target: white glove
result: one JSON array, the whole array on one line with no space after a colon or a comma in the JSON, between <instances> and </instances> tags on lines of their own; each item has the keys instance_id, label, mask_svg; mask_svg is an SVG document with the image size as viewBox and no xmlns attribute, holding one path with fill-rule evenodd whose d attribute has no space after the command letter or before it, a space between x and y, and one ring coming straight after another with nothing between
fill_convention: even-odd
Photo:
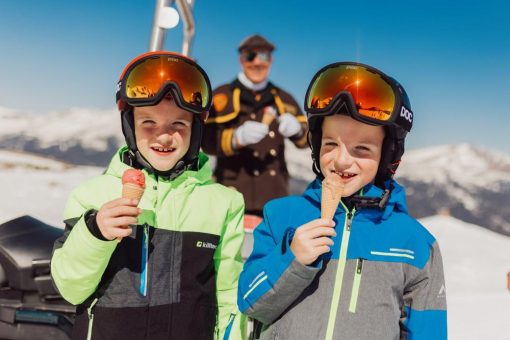
<instances>
[{"instance_id":1,"label":"white glove","mask_svg":"<svg viewBox=\"0 0 510 340\"><path fill-rule=\"evenodd\" d=\"M301 124L299 122L295 117L295 116L289 113L285 113L281 115L278 118L279 125L278 130L281 135L288 138L296 135L301 132L302 128L301 129Z\"/></svg>"},{"instance_id":2,"label":"white glove","mask_svg":"<svg viewBox=\"0 0 510 340\"><path fill-rule=\"evenodd\" d=\"M268 134L269 130L268 126L262 123L254 121L246 121L234 131L234 136L237 140L240 146L244 146L257 143L259 142Z\"/></svg>"}]
</instances>

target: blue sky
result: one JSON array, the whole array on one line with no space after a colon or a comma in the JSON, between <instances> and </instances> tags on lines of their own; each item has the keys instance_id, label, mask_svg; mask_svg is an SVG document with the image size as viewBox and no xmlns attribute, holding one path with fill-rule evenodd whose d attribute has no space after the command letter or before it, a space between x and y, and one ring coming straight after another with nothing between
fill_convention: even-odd
<instances>
[{"instance_id":1,"label":"blue sky","mask_svg":"<svg viewBox=\"0 0 510 340\"><path fill-rule=\"evenodd\" d=\"M196 35L191 54L209 73L213 86L232 80L239 70L236 48L240 40L251 33L262 33L277 45L271 79L294 95L301 104L308 84L315 71L328 63L347 60L363 62L381 69L401 82L409 94L415 116L415 125L408 139L408 149L450 143L470 143L510 154L510 105L505 101L510 99L510 24L508 17L510 2L502 1L358 1L227 1L195 0ZM125 64L135 56L148 50L155 0L25 1L5 0L0 3L0 106L36 113L80 107L114 108L114 90L117 79ZM176 28L167 32L165 50L180 50L182 35L182 23Z\"/></svg>"}]
</instances>

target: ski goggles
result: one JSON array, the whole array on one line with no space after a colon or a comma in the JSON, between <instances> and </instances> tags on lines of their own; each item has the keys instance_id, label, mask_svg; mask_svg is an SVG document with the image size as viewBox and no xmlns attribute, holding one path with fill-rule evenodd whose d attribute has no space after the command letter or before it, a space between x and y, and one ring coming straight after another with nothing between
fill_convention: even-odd
<instances>
[{"instance_id":1,"label":"ski goggles","mask_svg":"<svg viewBox=\"0 0 510 340\"><path fill-rule=\"evenodd\" d=\"M244 61L253 62L257 56L261 62L267 62L271 59L270 58L271 55L269 51L255 51L247 50L242 52L242 57Z\"/></svg>"},{"instance_id":2,"label":"ski goggles","mask_svg":"<svg viewBox=\"0 0 510 340\"><path fill-rule=\"evenodd\" d=\"M314 76L307 90L305 98L305 109L310 117L317 116L325 116L346 111L355 119L373 125L391 125L395 124L402 127L407 131L411 130L413 113L410 108L409 101L402 87L395 80L376 69L364 64L348 62L339 62L324 67Z\"/></svg>"},{"instance_id":3,"label":"ski goggles","mask_svg":"<svg viewBox=\"0 0 510 340\"><path fill-rule=\"evenodd\" d=\"M132 106L147 106L156 105L170 90L178 106L183 109L196 113L202 113L209 110L211 103L211 86L208 76L200 66L192 60L182 55L170 52L157 51L144 54L135 59L126 67L121 76L118 84L117 99ZM119 107L124 103L119 103Z\"/></svg>"}]
</instances>

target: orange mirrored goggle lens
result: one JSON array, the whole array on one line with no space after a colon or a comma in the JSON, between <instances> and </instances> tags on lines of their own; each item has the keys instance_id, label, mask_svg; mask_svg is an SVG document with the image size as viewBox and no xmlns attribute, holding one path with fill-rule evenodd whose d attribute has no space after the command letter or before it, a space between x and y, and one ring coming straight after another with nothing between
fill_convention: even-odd
<instances>
[{"instance_id":1,"label":"orange mirrored goggle lens","mask_svg":"<svg viewBox=\"0 0 510 340\"><path fill-rule=\"evenodd\" d=\"M307 100L307 108L312 109L322 109L327 107L335 96L342 91L346 91L351 94L359 114L366 117L382 121L386 121L390 119L394 110L396 101L394 92L391 86L378 74L368 71L365 67L354 65L340 65L327 69L316 78L309 92Z\"/></svg>"},{"instance_id":2,"label":"orange mirrored goggle lens","mask_svg":"<svg viewBox=\"0 0 510 340\"><path fill-rule=\"evenodd\" d=\"M134 67L129 73L126 80L125 90L125 94L128 99L146 99L156 96L163 86L169 82L173 82L179 87L183 100L190 105L206 108L210 97L209 89L205 77L197 67L183 59L172 56L157 56L146 58Z\"/></svg>"}]
</instances>

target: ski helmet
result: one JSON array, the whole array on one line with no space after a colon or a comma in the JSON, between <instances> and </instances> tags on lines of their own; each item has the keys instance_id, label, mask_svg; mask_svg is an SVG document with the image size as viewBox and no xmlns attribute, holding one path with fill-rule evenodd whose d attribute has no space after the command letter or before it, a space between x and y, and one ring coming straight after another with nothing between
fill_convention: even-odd
<instances>
[{"instance_id":1,"label":"ski helmet","mask_svg":"<svg viewBox=\"0 0 510 340\"><path fill-rule=\"evenodd\" d=\"M125 68L121 75L117 85L116 98L117 105L121 115L122 130L129 150L129 161L132 166L146 169L150 172L166 178L173 179L189 168L196 167L204 126L211 104L211 87L209 79L206 73L195 61L177 53L162 51L156 51L143 54L133 59ZM192 126L189 149L182 159L178 161L171 170L161 171L153 167L150 163L139 151L136 144L133 113L135 107L156 105L169 94L173 97L177 106L193 114Z\"/></svg>"},{"instance_id":2,"label":"ski helmet","mask_svg":"<svg viewBox=\"0 0 510 340\"><path fill-rule=\"evenodd\" d=\"M384 189L384 182L393 177L403 155L406 135L412 129L413 115L408 97L404 89L397 81L371 66L353 62L338 62L326 66L317 72L312 79L305 96L305 110L307 114L309 125L308 141L312 151L313 167L314 172L319 178L323 178L320 168L320 151L322 135L322 125L324 117L335 114L346 114L359 121L376 126L383 126L385 133L379 166L375 179L375 184Z\"/></svg>"}]
</instances>

